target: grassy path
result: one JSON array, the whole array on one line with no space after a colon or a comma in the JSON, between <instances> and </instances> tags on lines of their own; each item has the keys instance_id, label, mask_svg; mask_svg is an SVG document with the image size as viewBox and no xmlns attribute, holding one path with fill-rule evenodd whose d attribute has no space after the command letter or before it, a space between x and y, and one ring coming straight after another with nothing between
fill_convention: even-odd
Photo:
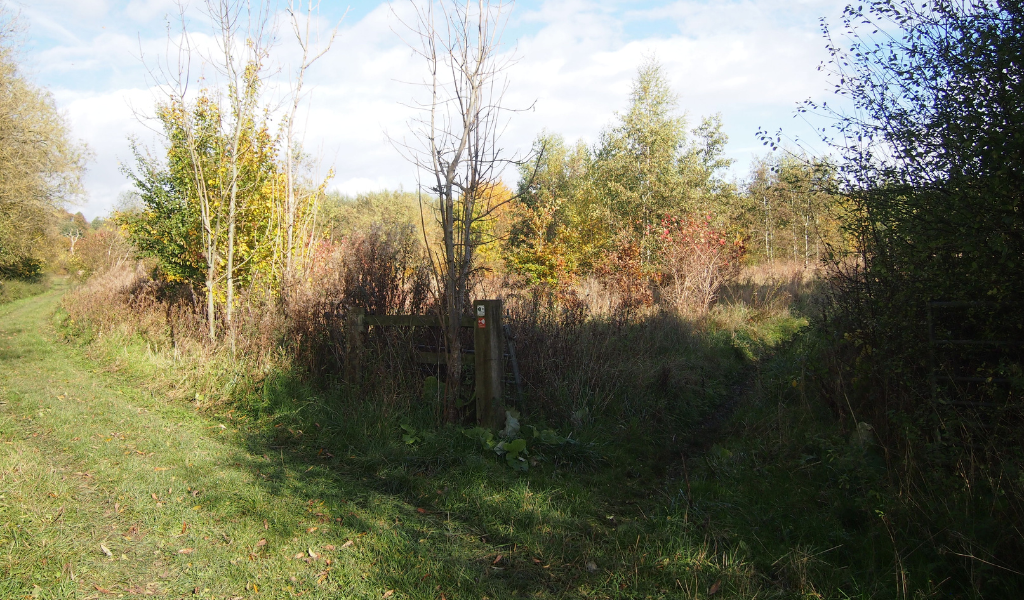
<instances>
[{"instance_id":1,"label":"grassy path","mask_svg":"<svg viewBox=\"0 0 1024 600\"><path fill-rule=\"evenodd\" d=\"M59 341L51 323L62 290L0 306L0 599L142 597L244 599L281 598L458 599L547 598L804 598L806 567L785 567L786 557L821 536L800 530L829 520L806 515L818 489L787 474L782 486L765 480L763 465L752 471L723 448L690 468L688 481L653 475L653 466L599 462L583 447L567 446L563 463L546 463L524 474L513 471L454 429L420 434L426 439L413 448L400 440L401 431L367 431L371 421L324 421L323 441L289 442L277 415L258 425L195 411L188 403L166 397L173 384L143 368L119 368L153 361L146 348L110 346L111 354L94 361L83 349ZM823 534L821 548L839 548L832 535ZM155 372L174 368L171 362L151 365ZM773 521L779 510L794 517Z\"/></svg>"},{"instance_id":2,"label":"grassy path","mask_svg":"<svg viewBox=\"0 0 1024 600\"><path fill-rule=\"evenodd\" d=\"M444 521L397 500L357 486L350 488L318 466L296 472L284 456L250 453L240 432L134 389L116 376L102 372L76 349L54 341L47 323L60 298L58 290L0 307L0 598L108 598L144 595L231 598L297 597L312 598L460 597L459 586L479 583L477 573L467 574L476 556L484 560L487 549L447 527ZM439 580L454 589L440 589ZM429 539L414 539L417 531Z\"/></svg>"}]
</instances>

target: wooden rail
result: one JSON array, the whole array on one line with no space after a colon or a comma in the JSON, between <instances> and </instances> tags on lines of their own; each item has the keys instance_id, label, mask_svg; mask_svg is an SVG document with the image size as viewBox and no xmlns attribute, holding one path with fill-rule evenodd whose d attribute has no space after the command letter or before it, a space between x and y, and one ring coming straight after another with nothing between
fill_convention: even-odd
<instances>
[{"instance_id":1,"label":"wooden rail","mask_svg":"<svg viewBox=\"0 0 1024 600\"><path fill-rule=\"evenodd\" d=\"M960 347L971 348L985 348L998 349L1024 346L1024 340L1014 339L982 339L937 337L935 323L935 311L945 309L986 307L994 309L1023 306L1021 302L963 301L930 301L926 303L930 366L930 382L933 401L938 400L939 380L952 382L973 383L991 383L1006 384L1011 382L1009 378L971 376L942 372L939 363L939 349ZM946 403L955 405L985 407L1001 407L1005 404L957 400Z\"/></svg>"},{"instance_id":2,"label":"wooden rail","mask_svg":"<svg viewBox=\"0 0 1024 600\"><path fill-rule=\"evenodd\" d=\"M440 316L432 315L368 315L362 314L362 322L364 326L384 326L407 327L442 327L445 325L442 321ZM470 328L474 326L475 322L474 318L469 316L462 316L460 326L464 328Z\"/></svg>"},{"instance_id":3,"label":"wooden rail","mask_svg":"<svg viewBox=\"0 0 1024 600\"><path fill-rule=\"evenodd\" d=\"M512 361L517 392L521 395L521 383L514 350L510 339L505 337L506 329L502 324L503 309L501 300L478 300L473 302L473 315L461 317L460 327L474 329L474 350L465 354L472 354L475 367L476 418L480 425L500 430L505 424L505 405L503 399L504 369L506 345ZM361 370L363 334L369 326L384 327L445 327L442 317L435 315L366 315L362 309L353 309L347 316L346 348L348 359L346 363L346 378L351 382L357 381ZM415 355L417 362L432 364L446 364L446 353L417 351Z\"/></svg>"}]
</instances>

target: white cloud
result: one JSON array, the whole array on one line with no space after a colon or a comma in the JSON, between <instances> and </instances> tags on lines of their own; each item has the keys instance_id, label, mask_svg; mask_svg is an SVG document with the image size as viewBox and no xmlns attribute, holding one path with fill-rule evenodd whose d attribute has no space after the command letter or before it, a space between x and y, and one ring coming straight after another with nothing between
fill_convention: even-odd
<instances>
[{"instance_id":1,"label":"white cloud","mask_svg":"<svg viewBox=\"0 0 1024 600\"><path fill-rule=\"evenodd\" d=\"M178 2L175 0L131 0L125 8L124 11L125 16L134 21L140 23L147 23L164 18L166 16L173 18L178 14Z\"/></svg>"},{"instance_id":2,"label":"white cloud","mask_svg":"<svg viewBox=\"0 0 1024 600\"><path fill-rule=\"evenodd\" d=\"M88 203L82 209L90 218L108 213L121 192L130 189L130 185L120 171L121 163L133 166L134 161L128 141L130 137L135 137L141 145L158 153L160 149L160 140L135 114L133 107L151 107L153 102L153 91L144 89L125 89L102 94L92 93L78 93L63 91L55 94L56 99L63 108L72 126L74 135L86 143L93 156L85 176L85 183L89 196Z\"/></svg>"},{"instance_id":3,"label":"white cloud","mask_svg":"<svg viewBox=\"0 0 1024 600\"><path fill-rule=\"evenodd\" d=\"M791 126L794 103L810 96L820 96L826 84L815 68L825 55L816 20L836 8L822 1L797 3L778 0L748 0L709 3L687 0L637 8L631 3L608 4L590 0L549 0L516 9L508 32L519 35L516 51L519 61L509 72L511 84L507 97L510 106L526 107L536 102L535 110L515 116L504 140L506 147L527 149L542 128L593 143L619 110L625 110L631 81L645 56L658 56L693 123L702 115L721 112L731 139L729 154L741 161L736 171L742 173L752 152L761 150L753 134L759 125L773 130L781 125ZM400 138L412 113L405 106L417 91L403 82L423 80L423 67L393 31L402 27L382 4L358 19L345 21L333 50L310 71L306 86L312 93L304 134L304 145L335 166L335 188L347 193L402 185L411 190L416 179L413 170L385 140L384 130ZM53 24L75 34L41 52L37 63L51 66L39 70L67 111L76 135L86 140L97 154L87 179L91 200L85 212L91 216L105 213L126 184L116 162L129 158L127 135L149 135L130 113L124 99L151 110L153 97L144 87L150 84L137 58L140 27L142 48L150 57L167 50L163 15L173 9L170 0L131 0L123 10L110 12L125 17L120 29L77 32L72 18L54 18ZM297 56L289 25L281 21L277 59L294 64ZM287 87L285 66L268 87L279 96ZM324 31L331 24L326 17L318 20ZM99 0L85 0L102 9L107 4Z\"/></svg>"},{"instance_id":4,"label":"white cloud","mask_svg":"<svg viewBox=\"0 0 1024 600\"><path fill-rule=\"evenodd\" d=\"M102 19L110 13L112 3L107 0L34 0L30 2L22 1L16 2L20 9L31 18L33 24L38 24L41 16L51 16L53 21L64 21L71 28L80 24L83 19L92 21Z\"/></svg>"}]
</instances>

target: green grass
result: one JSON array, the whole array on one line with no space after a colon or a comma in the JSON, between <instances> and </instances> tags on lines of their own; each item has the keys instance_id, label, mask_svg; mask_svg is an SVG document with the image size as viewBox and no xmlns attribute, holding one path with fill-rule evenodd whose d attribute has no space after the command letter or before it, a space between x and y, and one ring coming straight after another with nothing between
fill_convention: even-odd
<instances>
[{"instance_id":1,"label":"green grass","mask_svg":"<svg viewBox=\"0 0 1024 600\"><path fill-rule=\"evenodd\" d=\"M720 432L653 434L645 423L594 423L573 433L579 444L531 447L534 465L526 474L514 471L455 427L434 428L429 407L352 389L319 390L272 368L256 377L215 356L190 362L135 336L104 335L79 344L60 343L51 323L59 292L0 308L0 597L80 598L155 593L168 597L233 598L903 598L902 580L921 597L972 597L971 590L944 583L950 566L936 563L898 523L900 506L873 449L853 444L827 411L814 405L803 390L801 348L787 344L806 321L786 315L744 327L746 316L721 317L708 335L733 344L737 372L747 369L747 390L736 414ZM414 425L418 441L403 443L401 423ZM68 322L58 317L58 329L70 331ZM661 445L678 434L676 446Z\"/></svg>"},{"instance_id":2,"label":"green grass","mask_svg":"<svg viewBox=\"0 0 1024 600\"><path fill-rule=\"evenodd\" d=\"M643 515L637 506L650 492L635 483L627 486L632 492L592 490L571 473L539 470L524 478L475 450L471 441L451 430L428 434L421 449L383 439L332 457L310 453L316 444L295 442L296 432L263 432L162 399L130 375L109 372L71 347L57 343L40 328L54 307L57 291L30 302L18 302L2 308L0 467L4 524L0 532L0 596L79 597L92 593L157 591L178 596L191 595L261 597L382 597L391 589L394 597L464 597L670 595L680 576L692 587L707 587L731 569L706 553L702 540L684 535L687 524L665 515Z\"/></svg>"},{"instance_id":3,"label":"green grass","mask_svg":"<svg viewBox=\"0 0 1024 600\"><path fill-rule=\"evenodd\" d=\"M401 588L401 597L430 595L439 582L452 586L448 596L459 597L459 586L475 587L491 548L438 513L417 513L416 507L359 482L340 479L322 465L298 463L290 450L264 448L252 453L246 435L229 421L209 420L189 409L140 392L130 383L97 371L96 365L40 334L38 328L55 304L56 292L36 303L16 303L1 310L2 361L0 429L0 509L4 516L0 536L0 596L78 597L106 589L124 594L157 591L178 596L235 597L289 597L305 591L305 597L381 597L390 589Z\"/></svg>"}]
</instances>

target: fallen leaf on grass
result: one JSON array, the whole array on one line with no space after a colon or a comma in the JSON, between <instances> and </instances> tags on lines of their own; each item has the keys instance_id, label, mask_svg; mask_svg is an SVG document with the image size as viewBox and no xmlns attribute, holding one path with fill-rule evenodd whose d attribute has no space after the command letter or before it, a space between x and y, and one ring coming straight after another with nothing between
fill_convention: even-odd
<instances>
[{"instance_id":1,"label":"fallen leaf on grass","mask_svg":"<svg viewBox=\"0 0 1024 600\"><path fill-rule=\"evenodd\" d=\"M261 538L256 544L257 547L262 547L267 545L267 541L265 538Z\"/></svg>"},{"instance_id":2,"label":"fallen leaf on grass","mask_svg":"<svg viewBox=\"0 0 1024 600\"><path fill-rule=\"evenodd\" d=\"M154 467L154 471L158 471L157 472L161 471L165 471L170 469L170 467Z\"/></svg>"},{"instance_id":3,"label":"fallen leaf on grass","mask_svg":"<svg viewBox=\"0 0 1024 600\"><path fill-rule=\"evenodd\" d=\"M153 493L151 493L151 495L152 499L157 500L158 500L158 498L157 494Z\"/></svg>"},{"instance_id":4,"label":"fallen leaf on grass","mask_svg":"<svg viewBox=\"0 0 1024 600\"><path fill-rule=\"evenodd\" d=\"M711 586L708 592L708 596L713 595L719 591L721 587L721 580L719 580Z\"/></svg>"},{"instance_id":5,"label":"fallen leaf on grass","mask_svg":"<svg viewBox=\"0 0 1024 600\"><path fill-rule=\"evenodd\" d=\"M178 554L190 554L195 550L192 548L183 548L178 550Z\"/></svg>"},{"instance_id":6,"label":"fallen leaf on grass","mask_svg":"<svg viewBox=\"0 0 1024 600\"><path fill-rule=\"evenodd\" d=\"M320 556L312 550L312 547L307 550L310 558L316 559Z\"/></svg>"},{"instance_id":7,"label":"fallen leaf on grass","mask_svg":"<svg viewBox=\"0 0 1024 600\"><path fill-rule=\"evenodd\" d=\"M425 514L428 512L423 508L416 508L417 512L421 514Z\"/></svg>"},{"instance_id":8,"label":"fallen leaf on grass","mask_svg":"<svg viewBox=\"0 0 1024 600\"><path fill-rule=\"evenodd\" d=\"M106 545L100 544L100 548L103 553L108 557L112 557L113 553L105 546Z\"/></svg>"},{"instance_id":9,"label":"fallen leaf on grass","mask_svg":"<svg viewBox=\"0 0 1024 600\"><path fill-rule=\"evenodd\" d=\"M312 533L316 531L319 528L315 526L307 529L307 533Z\"/></svg>"},{"instance_id":10,"label":"fallen leaf on grass","mask_svg":"<svg viewBox=\"0 0 1024 600\"><path fill-rule=\"evenodd\" d=\"M181 534L185 534L187 530L188 527L187 522L185 522L183 521L181 530Z\"/></svg>"},{"instance_id":11,"label":"fallen leaf on grass","mask_svg":"<svg viewBox=\"0 0 1024 600\"><path fill-rule=\"evenodd\" d=\"M118 593L114 591L113 591L103 588L98 585L94 585L94 588L98 591L104 594L110 594L112 595Z\"/></svg>"},{"instance_id":12,"label":"fallen leaf on grass","mask_svg":"<svg viewBox=\"0 0 1024 600\"><path fill-rule=\"evenodd\" d=\"M342 549L347 548L353 545L355 543L351 540L347 540L341 547Z\"/></svg>"},{"instance_id":13,"label":"fallen leaf on grass","mask_svg":"<svg viewBox=\"0 0 1024 600\"><path fill-rule=\"evenodd\" d=\"M500 563L504 556L500 554L493 560L492 565L496 565Z\"/></svg>"},{"instance_id":14,"label":"fallen leaf on grass","mask_svg":"<svg viewBox=\"0 0 1024 600\"><path fill-rule=\"evenodd\" d=\"M336 549L336 548L334 545L328 544L324 546L324 550L327 551L332 551Z\"/></svg>"},{"instance_id":15,"label":"fallen leaf on grass","mask_svg":"<svg viewBox=\"0 0 1024 600\"><path fill-rule=\"evenodd\" d=\"M382 598L385 599L386 599L393 595L394 591L395 590L388 590L383 594Z\"/></svg>"}]
</instances>

